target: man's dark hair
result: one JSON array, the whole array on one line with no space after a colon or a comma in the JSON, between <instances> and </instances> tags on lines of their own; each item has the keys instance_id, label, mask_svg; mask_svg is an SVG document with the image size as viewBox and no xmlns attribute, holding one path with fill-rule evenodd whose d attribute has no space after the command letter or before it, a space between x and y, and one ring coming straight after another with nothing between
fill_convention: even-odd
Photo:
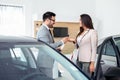
<instances>
[{"instance_id":1,"label":"man's dark hair","mask_svg":"<svg viewBox=\"0 0 120 80\"><path fill-rule=\"evenodd\" d=\"M55 13L48 11L47 12L43 14L43 21L45 21L47 19L51 19L52 16L54 16L55 18L56 14Z\"/></svg>"}]
</instances>

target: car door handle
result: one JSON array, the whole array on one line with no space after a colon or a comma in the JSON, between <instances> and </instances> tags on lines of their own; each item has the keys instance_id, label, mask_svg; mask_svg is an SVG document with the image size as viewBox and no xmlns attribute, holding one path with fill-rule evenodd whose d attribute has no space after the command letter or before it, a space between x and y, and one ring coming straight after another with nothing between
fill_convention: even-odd
<instances>
[{"instance_id":1,"label":"car door handle","mask_svg":"<svg viewBox=\"0 0 120 80\"><path fill-rule=\"evenodd\" d=\"M105 64L104 60L102 60L101 59L100 64L104 65L102 64Z\"/></svg>"}]
</instances>

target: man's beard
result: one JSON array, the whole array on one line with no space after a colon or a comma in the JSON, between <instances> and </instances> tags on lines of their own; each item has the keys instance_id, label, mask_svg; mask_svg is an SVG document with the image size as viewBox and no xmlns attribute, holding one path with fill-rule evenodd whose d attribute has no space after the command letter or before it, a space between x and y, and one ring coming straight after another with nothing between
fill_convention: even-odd
<instances>
[{"instance_id":1,"label":"man's beard","mask_svg":"<svg viewBox=\"0 0 120 80\"><path fill-rule=\"evenodd\" d=\"M49 28L53 28L53 25L49 25Z\"/></svg>"}]
</instances>

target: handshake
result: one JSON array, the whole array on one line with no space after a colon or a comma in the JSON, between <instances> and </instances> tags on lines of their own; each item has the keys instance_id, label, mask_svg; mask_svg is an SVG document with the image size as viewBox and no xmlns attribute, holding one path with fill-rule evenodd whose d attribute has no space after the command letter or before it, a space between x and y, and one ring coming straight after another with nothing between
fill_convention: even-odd
<instances>
[{"instance_id":1,"label":"handshake","mask_svg":"<svg viewBox=\"0 0 120 80\"><path fill-rule=\"evenodd\" d=\"M62 38L62 40L64 43L64 44L68 42L71 42L76 43L76 40L72 38L67 37L63 37L65 38Z\"/></svg>"},{"instance_id":2,"label":"handshake","mask_svg":"<svg viewBox=\"0 0 120 80\"><path fill-rule=\"evenodd\" d=\"M64 44L68 42L73 42L75 45L75 39L67 37L65 37L60 40L63 42L64 42ZM64 45L61 46L57 48L55 48L59 51L61 51L63 49Z\"/></svg>"}]
</instances>

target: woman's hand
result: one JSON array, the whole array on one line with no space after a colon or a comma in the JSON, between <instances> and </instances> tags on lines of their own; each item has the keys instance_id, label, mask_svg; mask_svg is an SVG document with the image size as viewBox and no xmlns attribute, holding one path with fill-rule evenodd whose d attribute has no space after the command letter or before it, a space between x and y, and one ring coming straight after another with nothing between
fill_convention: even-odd
<instances>
[{"instance_id":1,"label":"woman's hand","mask_svg":"<svg viewBox=\"0 0 120 80\"><path fill-rule=\"evenodd\" d=\"M75 43L76 42L75 39L71 38L69 38L68 41L71 42Z\"/></svg>"},{"instance_id":2,"label":"woman's hand","mask_svg":"<svg viewBox=\"0 0 120 80\"><path fill-rule=\"evenodd\" d=\"M90 73L94 72L95 68L94 66L94 62L91 62L89 67Z\"/></svg>"}]
</instances>

